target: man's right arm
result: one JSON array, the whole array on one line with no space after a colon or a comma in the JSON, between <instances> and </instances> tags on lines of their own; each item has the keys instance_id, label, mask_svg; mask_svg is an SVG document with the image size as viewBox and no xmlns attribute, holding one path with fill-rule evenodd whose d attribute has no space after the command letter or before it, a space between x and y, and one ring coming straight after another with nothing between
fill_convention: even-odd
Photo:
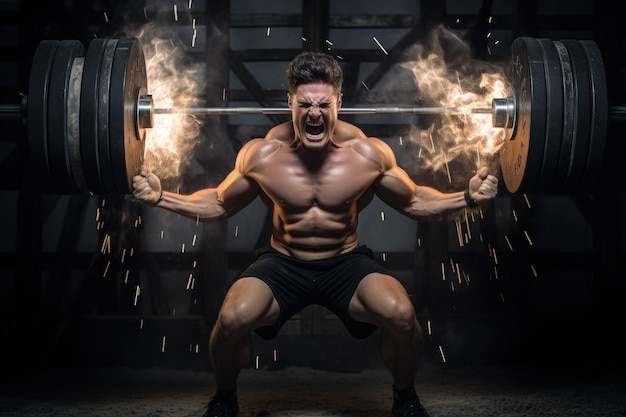
<instances>
[{"instance_id":1,"label":"man's right arm","mask_svg":"<svg viewBox=\"0 0 626 417\"><path fill-rule=\"evenodd\" d=\"M259 195L259 186L254 180L245 175L242 167L246 165L247 154L244 147L237 158L235 167L217 187L200 190L188 195L183 195L162 190L159 179L146 168L142 168L141 173L133 178L133 194L135 198L145 203L168 210L193 219L208 221L213 221L226 218L234 214L254 200Z\"/></svg>"}]
</instances>

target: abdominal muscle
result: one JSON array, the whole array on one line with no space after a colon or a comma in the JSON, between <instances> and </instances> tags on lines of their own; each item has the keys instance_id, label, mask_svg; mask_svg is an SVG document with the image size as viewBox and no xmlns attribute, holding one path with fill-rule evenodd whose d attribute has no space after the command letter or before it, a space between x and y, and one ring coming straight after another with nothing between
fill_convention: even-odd
<instances>
[{"instance_id":1,"label":"abdominal muscle","mask_svg":"<svg viewBox=\"0 0 626 417\"><path fill-rule=\"evenodd\" d=\"M327 212L314 205L304 212L297 214L288 214L279 207L274 207L273 232L270 245L278 251L286 255L305 260L315 260L327 258L351 251L358 246L358 239L356 229L356 207L346 207L346 212L336 213Z\"/></svg>"}]
</instances>

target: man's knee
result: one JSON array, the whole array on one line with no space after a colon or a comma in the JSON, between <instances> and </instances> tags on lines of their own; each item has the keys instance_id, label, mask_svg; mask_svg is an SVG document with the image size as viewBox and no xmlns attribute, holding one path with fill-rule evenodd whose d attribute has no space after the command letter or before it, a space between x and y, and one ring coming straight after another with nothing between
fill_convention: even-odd
<instances>
[{"instance_id":1,"label":"man's knee","mask_svg":"<svg viewBox=\"0 0 626 417\"><path fill-rule=\"evenodd\" d=\"M255 279L242 279L235 284L228 293L219 313L216 325L220 330L226 334L237 333L248 333L261 326L270 324L277 319L279 310L278 305L266 284L259 280Z\"/></svg>"},{"instance_id":2,"label":"man's knee","mask_svg":"<svg viewBox=\"0 0 626 417\"><path fill-rule=\"evenodd\" d=\"M388 317L389 325L394 332L405 333L413 333L418 325L414 308L411 302L407 300L399 299L401 300L395 300L390 310L390 314Z\"/></svg>"},{"instance_id":3,"label":"man's knee","mask_svg":"<svg viewBox=\"0 0 626 417\"><path fill-rule=\"evenodd\" d=\"M223 333L228 334L236 333L245 330L246 324L245 316L242 310L238 306L224 305L220 311L219 316L218 314L216 325Z\"/></svg>"}]
</instances>

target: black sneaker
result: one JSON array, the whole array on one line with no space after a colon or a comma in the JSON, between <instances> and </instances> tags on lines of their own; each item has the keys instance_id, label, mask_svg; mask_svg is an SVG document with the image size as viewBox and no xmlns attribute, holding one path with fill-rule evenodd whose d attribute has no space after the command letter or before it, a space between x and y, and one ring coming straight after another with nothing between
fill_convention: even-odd
<instances>
[{"instance_id":1,"label":"black sneaker","mask_svg":"<svg viewBox=\"0 0 626 417\"><path fill-rule=\"evenodd\" d=\"M392 409L392 417L429 417L429 415L421 404L418 396L412 388L410 388L400 391L394 390L394 399Z\"/></svg>"},{"instance_id":2,"label":"black sneaker","mask_svg":"<svg viewBox=\"0 0 626 417\"><path fill-rule=\"evenodd\" d=\"M207 410L202 417L239 417L239 410L236 391L225 391L223 392L219 392L209 401Z\"/></svg>"}]
</instances>

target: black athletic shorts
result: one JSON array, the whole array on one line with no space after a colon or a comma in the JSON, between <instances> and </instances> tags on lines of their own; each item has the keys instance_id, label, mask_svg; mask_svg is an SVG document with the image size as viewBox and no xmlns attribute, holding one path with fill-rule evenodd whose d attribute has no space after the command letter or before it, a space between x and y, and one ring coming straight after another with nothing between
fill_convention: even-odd
<instances>
[{"instance_id":1,"label":"black athletic shorts","mask_svg":"<svg viewBox=\"0 0 626 417\"><path fill-rule=\"evenodd\" d=\"M340 318L348 331L354 338L367 338L378 328L372 324L361 322L352 319L349 314L349 303L360 281L370 273L378 273L389 274L387 270L375 261L371 250L363 245L350 252L322 260L306 261L285 255L268 246L259 250L253 263L236 278L253 277L261 279L269 286L280 308L280 314L276 324L259 328L254 331L262 338L268 340L274 338L287 320L308 305L317 304L327 308Z\"/></svg>"}]
</instances>

